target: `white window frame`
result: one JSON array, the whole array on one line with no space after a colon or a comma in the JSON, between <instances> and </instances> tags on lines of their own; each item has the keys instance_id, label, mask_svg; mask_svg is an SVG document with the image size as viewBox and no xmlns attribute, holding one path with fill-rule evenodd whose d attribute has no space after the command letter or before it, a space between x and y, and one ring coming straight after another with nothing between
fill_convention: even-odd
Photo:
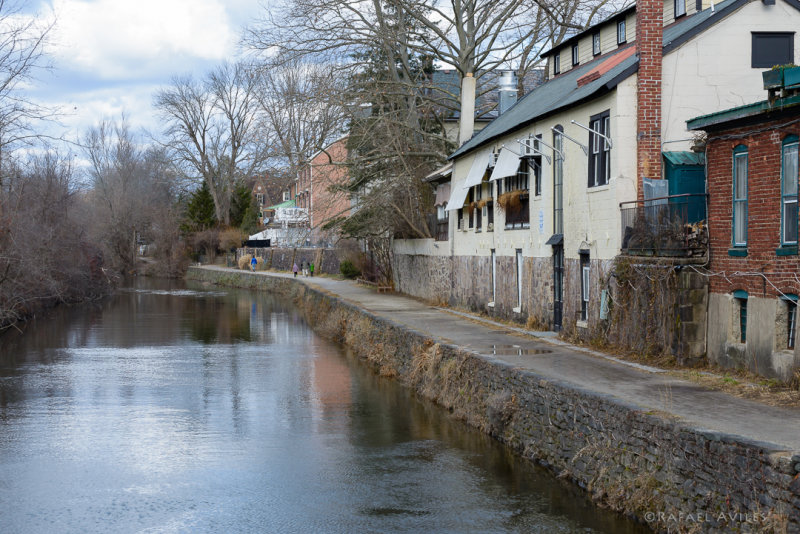
<instances>
[{"instance_id":1,"label":"white window frame","mask_svg":"<svg viewBox=\"0 0 800 534\"><path fill-rule=\"evenodd\" d=\"M674 18L678 18L682 16L686 15L686 0L674 0Z\"/></svg>"},{"instance_id":2,"label":"white window frame","mask_svg":"<svg viewBox=\"0 0 800 534\"><path fill-rule=\"evenodd\" d=\"M747 247L748 213L748 148L740 145L734 149L733 159L732 210L732 245L735 247ZM737 179L740 172L744 172L744 192L741 187L737 187ZM744 220L743 235L737 235L737 221Z\"/></svg>"},{"instance_id":3,"label":"white window frame","mask_svg":"<svg viewBox=\"0 0 800 534\"><path fill-rule=\"evenodd\" d=\"M797 216L798 210L798 173L800 146L800 141L796 137L785 140L782 144L781 151L781 245L798 245L798 220ZM787 207L794 204L794 210L795 216L792 222L787 215ZM792 182L794 186L794 193L785 193L788 182ZM793 223L794 239L787 239L787 232L791 228L790 223ZM791 170L791 165L787 165L787 158L793 158L793 168L790 176L787 168Z\"/></svg>"}]
</instances>

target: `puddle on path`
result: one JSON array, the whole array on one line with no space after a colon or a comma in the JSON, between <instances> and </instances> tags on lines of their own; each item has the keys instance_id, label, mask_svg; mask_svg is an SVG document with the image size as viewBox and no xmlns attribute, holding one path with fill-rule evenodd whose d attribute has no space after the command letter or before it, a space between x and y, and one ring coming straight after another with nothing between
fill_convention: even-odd
<instances>
[{"instance_id":1,"label":"puddle on path","mask_svg":"<svg viewBox=\"0 0 800 534\"><path fill-rule=\"evenodd\" d=\"M521 356L525 355L542 354L552 353L551 349L526 348L516 345L491 345L488 350L487 353L494 355L506 356L507 355L516 355Z\"/></svg>"}]
</instances>

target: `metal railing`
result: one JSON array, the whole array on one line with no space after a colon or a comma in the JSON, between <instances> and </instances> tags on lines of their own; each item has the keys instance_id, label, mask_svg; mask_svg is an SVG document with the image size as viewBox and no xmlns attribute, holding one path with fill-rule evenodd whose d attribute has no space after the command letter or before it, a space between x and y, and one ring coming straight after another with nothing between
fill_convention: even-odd
<instances>
[{"instance_id":1,"label":"metal railing","mask_svg":"<svg viewBox=\"0 0 800 534\"><path fill-rule=\"evenodd\" d=\"M707 194L681 194L645 200L620 203L621 221L621 249L624 254L633 255L678 257L697 256L705 254L708 244L708 236L705 223Z\"/></svg>"}]
</instances>

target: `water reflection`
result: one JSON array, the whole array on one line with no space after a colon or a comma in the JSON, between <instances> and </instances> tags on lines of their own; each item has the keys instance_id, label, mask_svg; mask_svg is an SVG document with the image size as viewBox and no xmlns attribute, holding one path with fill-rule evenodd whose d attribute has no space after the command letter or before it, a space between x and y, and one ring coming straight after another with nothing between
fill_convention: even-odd
<instances>
[{"instance_id":1,"label":"water reflection","mask_svg":"<svg viewBox=\"0 0 800 534\"><path fill-rule=\"evenodd\" d=\"M11 333L0 337L0 510L4 532L418 532L639 532L640 527L593 508L587 500L480 434L471 431L391 382L375 376L338 347L313 335L296 311L268 294L140 281L108 303L60 311L34 323L23 334Z\"/></svg>"}]
</instances>

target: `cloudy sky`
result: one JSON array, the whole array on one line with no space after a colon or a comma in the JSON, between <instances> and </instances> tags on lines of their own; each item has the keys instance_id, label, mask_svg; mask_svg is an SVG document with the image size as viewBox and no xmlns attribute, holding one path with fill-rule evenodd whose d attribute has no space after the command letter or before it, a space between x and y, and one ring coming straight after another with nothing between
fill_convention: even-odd
<instances>
[{"instance_id":1,"label":"cloudy sky","mask_svg":"<svg viewBox=\"0 0 800 534\"><path fill-rule=\"evenodd\" d=\"M60 106L66 113L62 120L66 134L73 139L85 129L103 119L119 118L124 111L132 126L157 130L158 126L151 105L154 90L168 84L172 75L192 73L200 76L223 60L235 58L241 29L263 13L263 3L258 0L20 0L24 15L57 21L47 51L54 69L49 73L40 74L31 92L32 97L47 104Z\"/></svg>"}]
</instances>

